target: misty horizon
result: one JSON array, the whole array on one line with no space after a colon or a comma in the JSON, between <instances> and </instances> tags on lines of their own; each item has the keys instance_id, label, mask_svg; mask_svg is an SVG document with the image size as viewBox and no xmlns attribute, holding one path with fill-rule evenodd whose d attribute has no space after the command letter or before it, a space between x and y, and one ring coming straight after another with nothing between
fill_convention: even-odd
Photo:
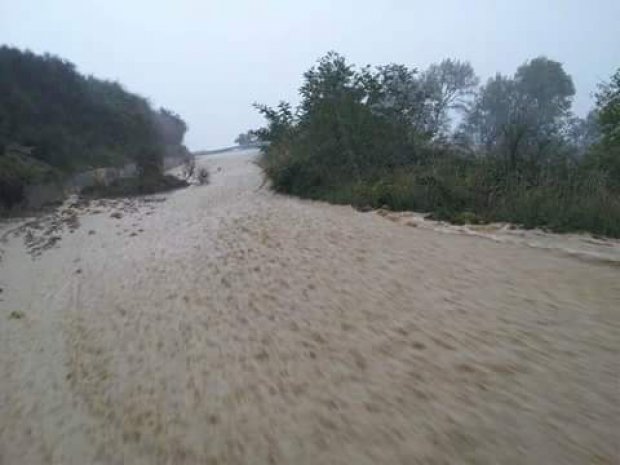
<instances>
[{"instance_id":1,"label":"misty horizon","mask_svg":"<svg viewBox=\"0 0 620 465\"><path fill-rule=\"evenodd\" d=\"M439 6L397 2L370 7L370 2L331 5L324 1L302 6L280 2L258 5L248 2L204 5L191 1L179 2L175 5L153 5L140 1L127 6L115 1L92 7L70 0L52 3L25 1L17 5L0 5L0 43L39 53L50 53L74 63L80 72L120 82L127 90L147 97L155 107L165 107L179 114L190 126L185 141L191 150L211 149L231 145L238 133L263 125L262 117L251 107L254 102L272 105L281 100L298 102L297 92L304 72L329 50L336 50L357 66L399 63L422 69L445 58L470 61L482 83L497 73L512 75L521 63L541 55L561 62L572 77L577 91L573 106L574 113L583 117L592 108L597 84L608 79L620 61L620 48L614 33L614 19L620 17L620 3L602 0L595 7L576 1L552 1L542 5L529 1L511 5L498 5L489 1L477 1L465 11L456 1L441 2Z\"/></svg>"}]
</instances>

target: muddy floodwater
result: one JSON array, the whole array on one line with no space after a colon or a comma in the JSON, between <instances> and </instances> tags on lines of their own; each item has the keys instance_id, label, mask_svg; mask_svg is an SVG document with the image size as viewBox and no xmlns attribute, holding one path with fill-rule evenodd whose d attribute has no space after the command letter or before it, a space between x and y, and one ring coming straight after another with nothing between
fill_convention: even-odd
<instances>
[{"instance_id":1,"label":"muddy floodwater","mask_svg":"<svg viewBox=\"0 0 620 465\"><path fill-rule=\"evenodd\" d=\"M518 464L617 464L620 460L620 246L617 240L516 230L504 226L458 227L428 222L419 215L378 211L368 212L276 195L269 190L255 161L256 152L248 151L199 159L211 172L211 183L149 198L69 203L42 218L0 224L0 464Z\"/></svg>"}]
</instances>

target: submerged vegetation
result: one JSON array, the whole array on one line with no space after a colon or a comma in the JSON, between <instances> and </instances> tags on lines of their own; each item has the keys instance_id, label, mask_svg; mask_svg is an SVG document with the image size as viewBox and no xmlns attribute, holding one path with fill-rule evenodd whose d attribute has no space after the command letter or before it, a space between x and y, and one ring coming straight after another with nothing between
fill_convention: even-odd
<instances>
[{"instance_id":1,"label":"submerged vegetation","mask_svg":"<svg viewBox=\"0 0 620 465\"><path fill-rule=\"evenodd\" d=\"M470 63L447 59L423 71L393 64L387 66L356 68L335 52L330 52L305 74L298 108L282 101L276 108L255 104L267 121L267 126L254 132L261 140L270 143L265 147L262 165L275 190L294 195L363 207L388 207L395 210L415 210L432 213L434 217L457 222L507 221L527 227L541 227L559 231L587 231L620 238L620 70L608 84L601 85L596 107L584 120L571 113L572 98L575 92L572 80L560 63L540 56L520 66L513 76L497 75L481 86Z\"/></svg>"},{"instance_id":2,"label":"submerged vegetation","mask_svg":"<svg viewBox=\"0 0 620 465\"><path fill-rule=\"evenodd\" d=\"M131 163L141 179L136 185L168 185L162 179L164 157L183 157L189 154L181 142L187 127L179 116L165 109L154 111L147 100L124 89L119 84L79 74L72 63L50 55L39 55L2 45L0 49L0 207L11 207L22 202L27 185L43 181L53 173L57 176L103 167L122 167Z\"/></svg>"}]
</instances>

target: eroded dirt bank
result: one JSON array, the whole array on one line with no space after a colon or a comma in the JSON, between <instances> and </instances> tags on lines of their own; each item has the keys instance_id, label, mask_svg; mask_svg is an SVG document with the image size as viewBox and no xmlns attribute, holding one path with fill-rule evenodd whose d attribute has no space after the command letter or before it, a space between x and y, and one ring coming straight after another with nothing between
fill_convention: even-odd
<instances>
[{"instance_id":1,"label":"eroded dirt bank","mask_svg":"<svg viewBox=\"0 0 620 465\"><path fill-rule=\"evenodd\" d=\"M413 216L356 212L352 209L277 196L265 189L251 152L203 159L212 174L212 185L192 187L147 201L124 201L75 206L46 223L16 230L17 225L4 223L0 284L0 464L277 464L516 463L616 464L620 456L620 271L617 242L502 231L466 231L430 225ZM40 248L47 228L53 228L53 244Z\"/></svg>"}]
</instances>

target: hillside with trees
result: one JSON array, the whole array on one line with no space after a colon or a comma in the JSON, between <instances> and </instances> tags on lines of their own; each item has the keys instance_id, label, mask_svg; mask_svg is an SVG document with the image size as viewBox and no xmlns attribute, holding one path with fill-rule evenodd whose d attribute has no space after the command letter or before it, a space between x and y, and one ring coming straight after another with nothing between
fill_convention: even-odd
<instances>
[{"instance_id":1,"label":"hillside with trees","mask_svg":"<svg viewBox=\"0 0 620 465\"><path fill-rule=\"evenodd\" d=\"M571 110L575 87L561 64L542 56L522 64L511 77L498 74L481 85L470 63L447 59L422 71L393 63L385 66L357 68L332 51L305 73L300 93L301 101L297 109L282 101L276 108L255 104L268 123L254 134L270 144L264 149L263 166L276 190L295 195L364 207L431 212L433 217L459 223L502 221L560 231L584 231L620 237L620 69L609 83L601 85L596 107L585 119L575 116Z\"/></svg>"},{"instance_id":2,"label":"hillside with trees","mask_svg":"<svg viewBox=\"0 0 620 465\"><path fill-rule=\"evenodd\" d=\"M154 111L146 99L125 90L120 84L80 74L72 63L51 55L37 55L30 52L4 46L0 48L0 201L7 207L19 203L28 184L43 181L48 178L61 178L71 173L102 167L122 166L134 162L142 179L150 179L151 183L162 176L162 163L165 156L182 156L188 153L182 143L187 126L179 116L165 109Z\"/></svg>"}]
</instances>

